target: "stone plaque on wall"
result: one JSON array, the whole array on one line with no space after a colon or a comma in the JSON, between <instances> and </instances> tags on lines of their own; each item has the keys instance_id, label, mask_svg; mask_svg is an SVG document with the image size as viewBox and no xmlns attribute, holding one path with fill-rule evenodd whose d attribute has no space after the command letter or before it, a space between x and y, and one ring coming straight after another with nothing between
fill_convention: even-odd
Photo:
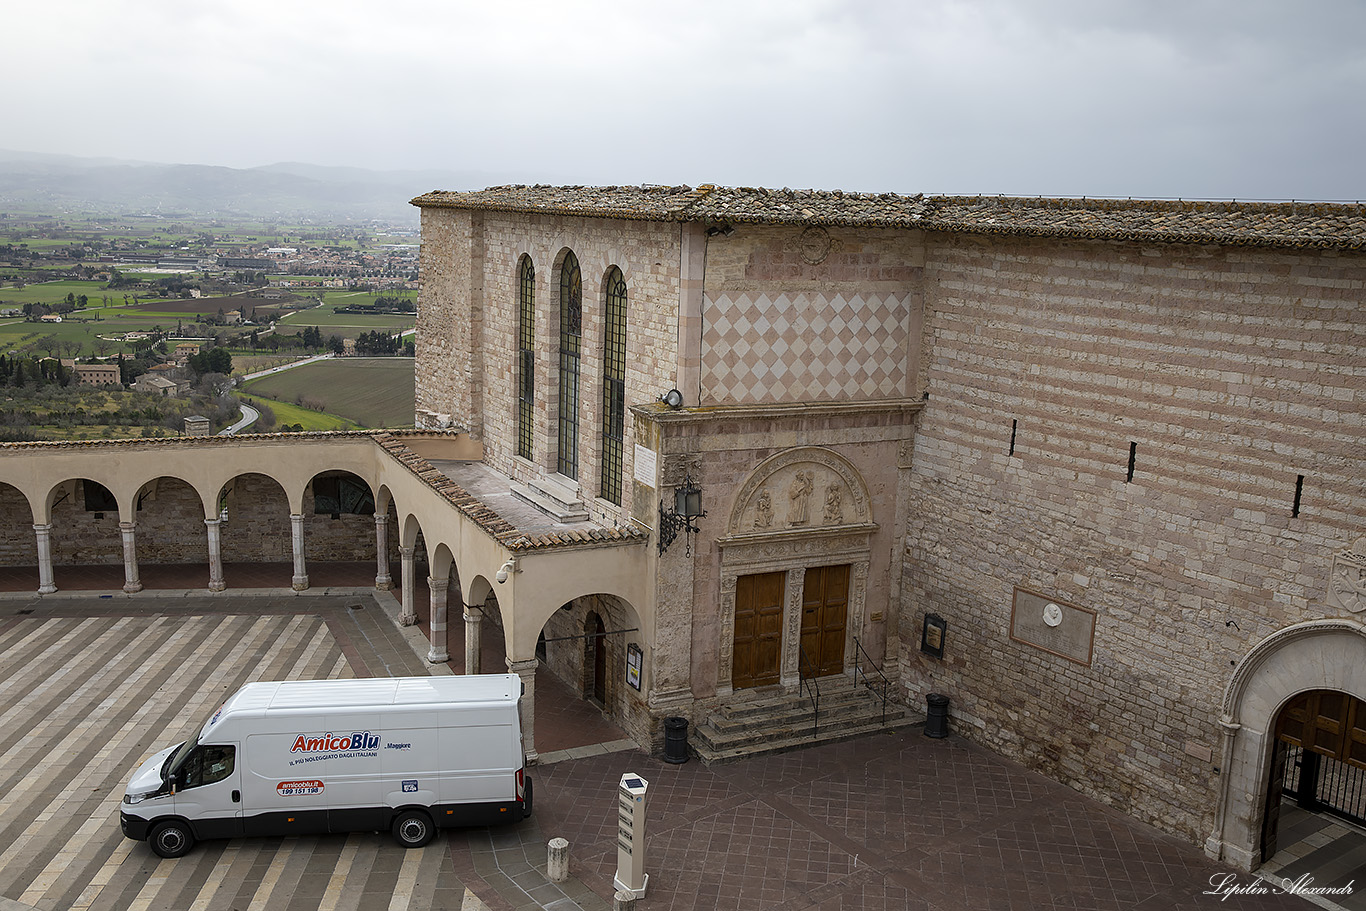
<instances>
[{"instance_id":1,"label":"stone plaque on wall","mask_svg":"<svg viewBox=\"0 0 1366 911\"><path fill-rule=\"evenodd\" d=\"M635 443L634 450L634 477L636 481L651 488L655 487L657 468L657 453L653 450Z\"/></svg>"},{"instance_id":2,"label":"stone plaque on wall","mask_svg":"<svg viewBox=\"0 0 1366 911\"><path fill-rule=\"evenodd\" d=\"M1014 593L1010 633L1010 638L1084 665L1091 665L1096 612L1016 587Z\"/></svg>"}]
</instances>

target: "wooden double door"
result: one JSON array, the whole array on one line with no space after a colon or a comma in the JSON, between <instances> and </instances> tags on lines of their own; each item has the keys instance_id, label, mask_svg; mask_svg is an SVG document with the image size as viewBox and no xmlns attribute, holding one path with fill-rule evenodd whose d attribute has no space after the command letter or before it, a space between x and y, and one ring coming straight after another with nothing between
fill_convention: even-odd
<instances>
[{"instance_id":1,"label":"wooden double door","mask_svg":"<svg viewBox=\"0 0 1366 911\"><path fill-rule=\"evenodd\" d=\"M737 577L732 676L732 686L736 689L776 684L780 679L782 661L786 572L774 572ZM804 572L800 640L799 669L804 676L826 676L843 672L848 609L850 566L812 567Z\"/></svg>"}]
</instances>

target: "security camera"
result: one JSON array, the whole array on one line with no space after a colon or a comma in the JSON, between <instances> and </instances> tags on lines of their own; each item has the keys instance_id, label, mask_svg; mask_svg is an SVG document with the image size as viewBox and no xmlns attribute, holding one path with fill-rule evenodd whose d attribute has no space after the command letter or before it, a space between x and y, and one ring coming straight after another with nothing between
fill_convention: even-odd
<instances>
[{"instance_id":1,"label":"security camera","mask_svg":"<svg viewBox=\"0 0 1366 911\"><path fill-rule=\"evenodd\" d=\"M510 559L502 565L496 573L495 578L499 584L505 583L509 577L509 573L517 571L516 562Z\"/></svg>"},{"instance_id":2,"label":"security camera","mask_svg":"<svg viewBox=\"0 0 1366 911\"><path fill-rule=\"evenodd\" d=\"M496 574L496 581L500 584L505 583L507 580L509 575L506 569L500 568Z\"/></svg>"}]
</instances>

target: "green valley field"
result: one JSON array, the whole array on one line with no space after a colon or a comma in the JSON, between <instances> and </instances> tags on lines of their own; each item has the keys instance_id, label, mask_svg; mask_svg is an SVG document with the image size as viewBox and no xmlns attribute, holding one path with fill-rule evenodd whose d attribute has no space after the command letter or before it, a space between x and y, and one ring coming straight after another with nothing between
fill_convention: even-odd
<instances>
[{"instance_id":1,"label":"green valley field","mask_svg":"<svg viewBox=\"0 0 1366 911\"><path fill-rule=\"evenodd\" d=\"M383 358L342 358L316 362L248 382L240 389L247 395L301 407L306 410L340 416L368 428L400 428L414 426L414 364L411 358L387 357ZM301 422L297 412L278 409L268 400L282 424Z\"/></svg>"}]
</instances>

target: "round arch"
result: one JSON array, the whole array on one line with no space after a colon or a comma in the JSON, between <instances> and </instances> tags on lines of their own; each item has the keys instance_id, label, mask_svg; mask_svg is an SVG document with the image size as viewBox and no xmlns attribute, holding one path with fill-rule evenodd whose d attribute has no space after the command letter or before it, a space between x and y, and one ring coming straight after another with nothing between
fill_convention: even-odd
<instances>
[{"instance_id":1,"label":"round arch","mask_svg":"<svg viewBox=\"0 0 1366 911\"><path fill-rule=\"evenodd\" d=\"M1274 726L1281 709L1295 696L1313 690L1333 690L1366 700L1366 625L1348 619L1310 621L1284 628L1256 644L1238 664L1225 691L1219 723L1223 730L1220 787L1216 807L1214 828L1206 844L1206 853L1250 871L1261 862L1260 841L1275 734Z\"/></svg>"},{"instance_id":2,"label":"round arch","mask_svg":"<svg viewBox=\"0 0 1366 911\"><path fill-rule=\"evenodd\" d=\"M136 492L127 508L131 511L138 533L138 561L147 564L204 564L208 559L207 530L204 520L204 503L199 493L189 482L174 476L164 475L145 482Z\"/></svg>"}]
</instances>

